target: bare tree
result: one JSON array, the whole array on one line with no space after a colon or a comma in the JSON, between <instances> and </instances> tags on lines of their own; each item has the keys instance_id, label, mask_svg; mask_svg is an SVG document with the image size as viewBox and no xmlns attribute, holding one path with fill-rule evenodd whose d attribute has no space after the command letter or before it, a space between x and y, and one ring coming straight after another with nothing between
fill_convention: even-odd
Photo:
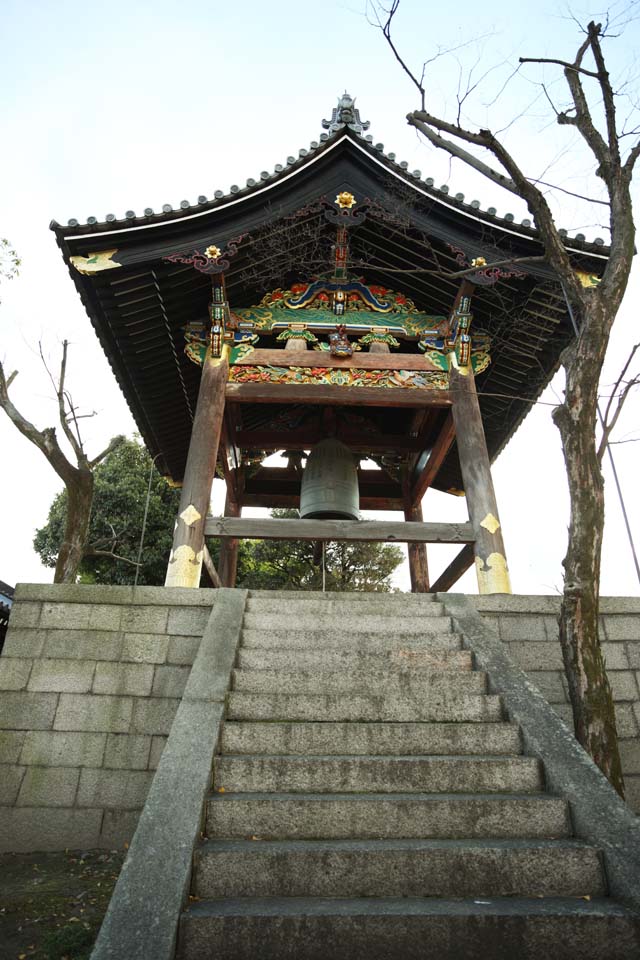
<instances>
[{"instance_id":1,"label":"bare tree","mask_svg":"<svg viewBox=\"0 0 640 960\"><path fill-rule=\"evenodd\" d=\"M66 374L68 343L65 339L62 348L62 356L59 375L55 379L47 369L55 390L60 426L73 452L75 464L66 456L58 440L55 427L48 427L40 430L21 414L9 397L9 389L17 374L16 370L7 377L0 362L0 406L18 430L40 450L63 481L67 490L68 502L64 538L59 551L53 582L74 582L86 547L94 488L93 469L122 442L123 437L117 437L97 456L90 460L85 452L79 428L79 420L92 414L80 414L73 402L66 385Z\"/></svg>"},{"instance_id":2,"label":"bare tree","mask_svg":"<svg viewBox=\"0 0 640 960\"><path fill-rule=\"evenodd\" d=\"M393 0L390 7L374 6L375 19L396 58L420 92L421 108L408 114L407 119L433 146L460 160L497 185L524 200L534 219L547 261L561 283L575 327L576 337L560 358L566 374L565 400L554 409L553 418L561 436L570 497L570 515L560 625L560 636L577 737L622 797L624 790L617 740L614 707L598 636L599 581L604 517L604 488L601 463L608 438L633 382L624 380L631 356L617 383L607 410L600 444L596 442L599 381L613 323L626 290L634 252L635 233L630 186L640 148L639 129L620 130L616 110L616 95L606 66L602 45L608 26L591 22L583 30L584 36L573 59L520 58L520 64L553 64L563 71L568 90L567 106L556 109L545 87L544 92L555 113L557 123L575 128L594 161L596 175L605 186L609 211L610 253L598 286L586 287L581 283L554 220L540 181L527 175L499 138L490 129L469 129L461 125L462 105L471 87L459 94L457 115L451 122L427 110L427 80L430 61L425 61L419 73L412 71L400 54L392 36L392 24L401 0Z\"/></svg>"}]
</instances>

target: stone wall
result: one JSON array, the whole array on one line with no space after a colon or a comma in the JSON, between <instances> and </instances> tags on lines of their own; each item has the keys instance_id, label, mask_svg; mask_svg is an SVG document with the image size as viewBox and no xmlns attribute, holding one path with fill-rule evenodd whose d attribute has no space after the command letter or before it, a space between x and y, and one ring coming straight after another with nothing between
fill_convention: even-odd
<instances>
[{"instance_id":1,"label":"stone wall","mask_svg":"<svg viewBox=\"0 0 640 960\"><path fill-rule=\"evenodd\" d=\"M563 719L572 727L572 717L559 640L557 619L560 608L560 598L552 596L471 596L467 597L497 631L515 661L529 676ZM608 673L614 697L622 763L626 786L627 801L635 812L640 813L640 597L601 597L600 634Z\"/></svg>"},{"instance_id":2,"label":"stone wall","mask_svg":"<svg viewBox=\"0 0 640 960\"><path fill-rule=\"evenodd\" d=\"M0 850L118 847L131 838L173 720L214 601L214 590L46 585L19 585L0 665Z\"/></svg>"},{"instance_id":3,"label":"stone wall","mask_svg":"<svg viewBox=\"0 0 640 960\"><path fill-rule=\"evenodd\" d=\"M131 839L216 596L215 590L44 585L19 585L4 650L0 658L0 850L36 850L119 846ZM498 632L518 664L527 672L564 720L571 720L556 626L560 600L555 597L468 597ZM640 813L640 598L604 598L601 603L604 650L614 694L629 804Z\"/></svg>"}]
</instances>

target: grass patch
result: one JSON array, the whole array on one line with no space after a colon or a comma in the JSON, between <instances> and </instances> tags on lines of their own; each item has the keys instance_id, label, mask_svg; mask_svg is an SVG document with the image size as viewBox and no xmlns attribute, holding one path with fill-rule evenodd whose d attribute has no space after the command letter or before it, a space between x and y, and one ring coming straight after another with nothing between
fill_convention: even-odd
<instances>
[{"instance_id":1,"label":"grass patch","mask_svg":"<svg viewBox=\"0 0 640 960\"><path fill-rule=\"evenodd\" d=\"M53 853L0 854L0 960L88 960L124 859L125 851L66 851Z\"/></svg>"}]
</instances>

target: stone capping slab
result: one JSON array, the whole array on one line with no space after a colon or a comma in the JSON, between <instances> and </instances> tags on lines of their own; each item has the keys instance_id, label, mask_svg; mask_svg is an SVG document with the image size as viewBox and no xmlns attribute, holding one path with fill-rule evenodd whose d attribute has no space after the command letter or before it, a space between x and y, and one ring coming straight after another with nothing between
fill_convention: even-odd
<instances>
[{"instance_id":1,"label":"stone capping slab","mask_svg":"<svg viewBox=\"0 0 640 960\"><path fill-rule=\"evenodd\" d=\"M247 594L246 590L221 588L214 591L215 601L201 644L128 853L91 956L92 960L173 960L179 919L189 888L194 848L202 827L205 797L211 785L213 759L225 711L225 700L238 647Z\"/></svg>"},{"instance_id":2,"label":"stone capping slab","mask_svg":"<svg viewBox=\"0 0 640 960\"><path fill-rule=\"evenodd\" d=\"M454 628L462 634L463 646L473 652L478 668L487 672L491 693L501 693L510 720L520 725L525 753L537 757L543 761L547 785L552 792L565 797L569 801L575 833L580 838L593 844L603 853L610 894L635 909L640 909L640 821L614 790L595 764L525 673L516 666L502 642L464 595L443 593L437 595L454 621Z\"/></svg>"},{"instance_id":3,"label":"stone capping slab","mask_svg":"<svg viewBox=\"0 0 640 960\"><path fill-rule=\"evenodd\" d=\"M125 605L196 606L200 607L213 606L218 590L211 588L200 588L196 590L189 588L140 586L142 587L80 584L54 584L20 583L16 586L15 601Z\"/></svg>"},{"instance_id":4,"label":"stone capping slab","mask_svg":"<svg viewBox=\"0 0 640 960\"><path fill-rule=\"evenodd\" d=\"M480 596L469 596L468 600L475 609L484 614L493 613L516 614L526 613L537 614L542 613L560 615L561 597L553 595L516 595L495 594ZM601 616L625 614L635 614L640 615L640 597L630 596L624 596L616 597L606 596L599 599L599 612ZM447 594L438 594L441 600Z\"/></svg>"}]
</instances>

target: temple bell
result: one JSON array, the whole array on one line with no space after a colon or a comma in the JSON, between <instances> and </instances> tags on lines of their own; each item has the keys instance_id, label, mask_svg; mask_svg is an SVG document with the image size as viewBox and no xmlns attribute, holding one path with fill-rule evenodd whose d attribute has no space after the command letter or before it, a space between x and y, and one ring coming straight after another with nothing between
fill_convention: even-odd
<instances>
[{"instance_id":1,"label":"temple bell","mask_svg":"<svg viewBox=\"0 0 640 960\"><path fill-rule=\"evenodd\" d=\"M316 445L311 451L302 477L300 503L300 517L308 519L339 519L360 520L359 505L359 492L356 461L349 448L335 438L327 438Z\"/></svg>"}]
</instances>

